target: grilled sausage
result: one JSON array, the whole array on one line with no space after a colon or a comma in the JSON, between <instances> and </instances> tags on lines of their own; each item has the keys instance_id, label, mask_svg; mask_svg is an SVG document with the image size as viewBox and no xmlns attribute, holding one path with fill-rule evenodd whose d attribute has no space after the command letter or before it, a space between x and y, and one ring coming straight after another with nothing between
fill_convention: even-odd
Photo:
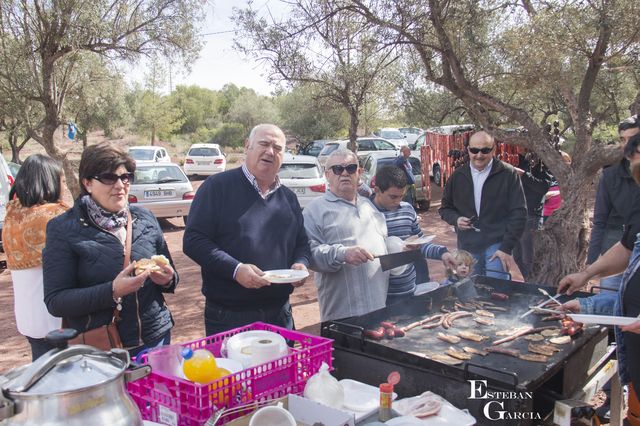
<instances>
[{"instance_id":1,"label":"grilled sausage","mask_svg":"<svg viewBox=\"0 0 640 426\"><path fill-rule=\"evenodd\" d=\"M395 333L393 328L385 328L384 331L385 337L388 339L392 339L395 337Z\"/></svg>"},{"instance_id":2,"label":"grilled sausage","mask_svg":"<svg viewBox=\"0 0 640 426\"><path fill-rule=\"evenodd\" d=\"M385 328L381 327L377 329L368 329L364 331L364 335L369 338L375 340L381 340L385 335L384 329Z\"/></svg>"},{"instance_id":3,"label":"grilled sausage","mask_svg":"<svg viewBox=\"0 0 640 426\"><path fill-rule=\"evenodd\" d=\"M491 299L498 301L507 301L509 298L510 297L506 294L504 293L494 292L490 294Z\"/></svg>"},{"instance_id":4,"label":"grilled sausage","mask_svg":"<svg viewBox=\"0 0 640 426\"><path fill-rule=\"evenodd\" d=\"M394 333L394 337L403 337L407 334L401 328L395 327L393 329Z\"/></svg>"}]
</instances>

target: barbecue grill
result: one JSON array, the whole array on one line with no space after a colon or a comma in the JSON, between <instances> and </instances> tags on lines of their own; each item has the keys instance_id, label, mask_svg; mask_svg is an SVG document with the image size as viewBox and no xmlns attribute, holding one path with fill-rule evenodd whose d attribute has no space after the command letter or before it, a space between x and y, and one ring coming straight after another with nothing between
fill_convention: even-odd
<instances>
[{"instance_id":1,"label":"barbecue grill","mask_svg":"<svg viewBox=\"0 0 640 426\"><path fill-rule=\"evenodd\" d=\"M323 323L321 335L334 339L334 373L339 379L350 378L374 385L385 382L389 372L395 370L401 373L402 380L394 389L400 397L414 396L428 390L438 394L460 408L467 408L480 424L539 425L553 410L554 401L571 397L594 373L593 368L607 352L608 329L598 326L586 327L567 344L557 346L562 350L550 357L547 363L534 362L496 353L490 353L486 356L474 355L472 359L457 365L450 365L432 360L427 356L444 353L451 345L460 349L465 346L481 349L489 346L497 338L494 332L523 325L562 327L558 321L544 323L541 316L533 314L521 319L520 315L541 299L539 287L555 294L555 288L482 276L473 279L481 300L490 301L496 305L506 308L508 312L495 312L495 326L477 325L471 317L457 320L451 330L413 328L404 337L377 341L364 337L364 330L377 328L381 321L392 321L402 327L440 312L442 306L449 307L453 305L450 288L444 287L437 290L359 317ZM490 337L482 342L463 340L455 345L439 340L436 336L439 331L450 333L457 330L467 330ZM519 338L499 346L527 353L528 340ZM508 301L493 301L489 297L492 290L510 295ZM490 396L488 392L509 392ZM504 411L503 420L495 420L502 415L497 411ZM563 296L559 299L564 302L567 298ZM488 408L489 418L484 413Z\"/></svg>"}]
</instances>

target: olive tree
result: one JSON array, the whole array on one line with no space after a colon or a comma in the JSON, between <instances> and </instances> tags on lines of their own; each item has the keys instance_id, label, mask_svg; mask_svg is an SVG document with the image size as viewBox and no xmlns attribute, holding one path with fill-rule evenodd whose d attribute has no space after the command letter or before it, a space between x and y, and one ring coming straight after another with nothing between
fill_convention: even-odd
<instances>
[{"instance_id":1,"label":"olive tree","mask_svg":"<svg viewBox=\"0 0 640 426\"><path fill-rule=\"evenodd\" d=\"M395 46L384 47L378 41L376 26L371 24L359 14L348 10L331 10L332 2L328 0L295 0L287 3L290 7L289 14L282 18L259 16L258 12L250 7L235 10L234 19L239 29L236 39L236 48L267 64L271 80L286 82L291 85L304 84L315 87L314 93L317 99L324 98L343 107L350 116L349 130L350 146L354 151L362 111L368 98L373 98L384 80L384 75L398 58Z\"/></svg>"},{"instance_id":2,"label":"olive tree","mask_svg":"<svg viewBox=\"0 0 640 426\"><path fill-rule=\"evenodd\" d=\"M640 39L640 15L634 13L636 2L632 0L601 1L559 0L551 2L544 0L513 1L475 0L337 0L332 2L330 13L347 10L360 15L386 33L388 42L409 46L420 59L424 80L446 90L460 101L477 122L497 138L535 151L556 176L563 196L563 205L546 223L536 242L536 255L533 280L554 284L564 275L578 269L585 258L589 231L587 203L594 177L600 168L621 158L621 151L617 145L609 145L593 136L596 125L615 118L613 102L623 116L637 93L637 86L630 94L618 80L634 72ZM548 118L562 116L564 127L575 140L572 165L564 164L560 155L547 141L545 123ZM527 132L507 133L500 128L506 124L522 126Z\"/></svg>"},{"instance_id":3,"label":"olive tree","mask_svg":"<svg viewBox=\"0 0 640 426\"><path fill-rule=\"evenodd\" d=\"M43 112L43 120L28 126L28 135L42 145L49 155L62 161L69 187L74 194L80 192L73 165L54 143L54 134L61 123L61 117L77 63L86 54L135 61L139 56L157 52L172 57L180 56L188 65L201 48L196 26L202 16L202 8L199 0L96 0L92 1L72 0L3 0L0 4L0 86L20 97L37 103ZM25 70L16 76L15 69Z\"/></svg>"}]
</instances>

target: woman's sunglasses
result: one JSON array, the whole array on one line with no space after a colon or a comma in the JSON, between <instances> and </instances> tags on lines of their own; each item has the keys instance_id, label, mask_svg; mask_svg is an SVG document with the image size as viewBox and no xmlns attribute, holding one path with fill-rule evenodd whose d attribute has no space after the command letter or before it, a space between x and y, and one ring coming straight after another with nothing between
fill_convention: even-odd
<instances>
[{"instance_id":1,"label":"woman's sunglasses","mask_svg":"<svg viewBox=\"0 0 640 426\"><path fill-rule=\"evenodd\" d=\"M92 178L97 180L103 184L108 185L114 185L118 179L122 181L123 184L128 184L133 182L134 178L134 173L124 173L120 175L113 173L103 173L98 175L92 176Z\"/></svg>"},{"instance_id":2,"label":"woman's sunglasses","mask_svg":"<svg viewBox=\"0 0 640 426\"><path fill-rule=\"evenodd\" d=\"M329 167L335 175L340 175L346 170L348 174L352 175L356 172L358 168L358 164L350 164L346 166L338 165L334 165L330 167Z\"/></svg>"},{"instance_id":3,"label":"woman's sunglasses","mask_svg":"<svg viewBox=\"0 0 640 426\"><path fill-rule=\"evenodd\" d=\"M473 154L477 154L481 152L483 154L489 154L493 149L493 147L475 148L477 147L469 147L468 150Z\"/></svg>"}]
</instances>

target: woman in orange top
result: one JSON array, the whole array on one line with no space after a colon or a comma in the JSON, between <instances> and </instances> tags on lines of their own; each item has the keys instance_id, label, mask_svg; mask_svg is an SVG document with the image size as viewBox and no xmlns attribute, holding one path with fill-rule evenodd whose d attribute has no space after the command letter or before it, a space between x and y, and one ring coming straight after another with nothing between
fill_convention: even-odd
<instances>
[{"instance_id":1,"label":"woman in orange top","mask_svg":"<svg viewBox=\"0 0 640 426\"><path fill-rule=\"evenodd\" d=\"M11 271L14 293L14 308L18 331L27 338L31 346L33 361L54 347L43 340L48 331L61 327L61 319L50 316L44 303L43 286L42 251L45 245L46 227L49 220L67 210L67 206L61 201L63 188L62 179L62 168L59 162L45 155L35 154L27 158L17 174L15 183L11 191L2 233L4 248L7 255L7 265Z\"/></svg>"}]
</instances>

